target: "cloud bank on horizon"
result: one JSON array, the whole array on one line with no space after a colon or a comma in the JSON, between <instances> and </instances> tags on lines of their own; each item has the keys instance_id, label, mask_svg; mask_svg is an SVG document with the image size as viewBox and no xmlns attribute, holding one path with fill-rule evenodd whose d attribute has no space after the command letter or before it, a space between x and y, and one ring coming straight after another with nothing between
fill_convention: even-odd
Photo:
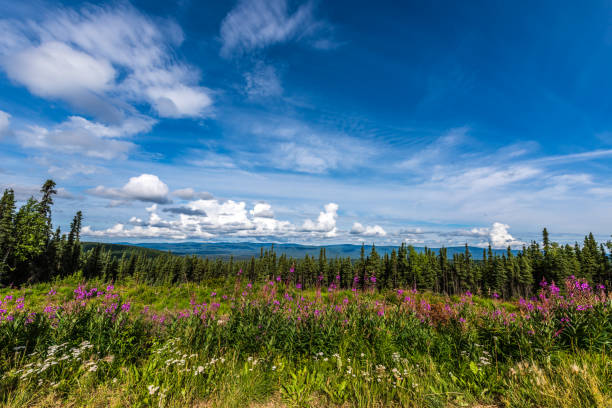
<instances>
[{"instance_id":1,"label":"cloud bank on horizon","mask_svg":"<svg viewBox=\"0 0 612 408\"><path fill-rule=\"evenodd\" d=\"M276 0L240 0L230 3L153 2L138 7L127 2L22 5L0 0L4 11L0 23L0 188L13 187L19 199L27 199L46 178L55 178L61 188L54 217L57 224L67 224L74 210L84 209L84 237L109 241L176 240L246 240L320 243L343 242L409 243L435 246L464 244L521 247L547 226L556 240L572 242L591 230L603 240L612 232L612 165L612 117L607 96L612 89L608 73L612 63L611 25L604 6L594 3L580 8L567 3L553 9L534 6L529 20L518 6L506 5L501 16L512 24L497 24L499 9L447 3L449 14L407 6ZM576 24L568 28L563 16L574 15ZM546 27L534 23L545 18Z\"/></svg>"}]
</instances>

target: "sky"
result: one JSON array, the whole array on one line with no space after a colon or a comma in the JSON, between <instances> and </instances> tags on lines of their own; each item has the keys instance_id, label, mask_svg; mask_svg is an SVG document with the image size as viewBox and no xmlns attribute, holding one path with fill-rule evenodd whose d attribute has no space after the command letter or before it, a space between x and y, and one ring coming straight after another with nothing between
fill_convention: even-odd
<instances>
[{"instance_id":1,"label":"sky","mask_svg":"<svg viewBox=\"0 0 612 408\"><path fill-rule=\"evenodd\" d=\"M408 244L435 247L468 244L501 248L537 241L546 226L555 241L574 243L592 231L600 241L610 239L612 223L612 1L573 2L569 1L419 1L401 2L252 0L218 1L49 2L0 0L0 189L12 188L20 202L37 193L44 181L51 177L58 185L53 221L65 231L76 210L83 210L83 239L108 242L245 241L327 244L346 243Z\"/></svg>"}]
</instances>

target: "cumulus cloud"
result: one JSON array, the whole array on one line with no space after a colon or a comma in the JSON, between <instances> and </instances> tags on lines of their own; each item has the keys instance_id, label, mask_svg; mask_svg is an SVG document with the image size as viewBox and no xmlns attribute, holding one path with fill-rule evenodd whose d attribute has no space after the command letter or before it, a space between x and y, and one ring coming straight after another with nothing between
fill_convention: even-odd
<instances>
[{"instance_id":1,"label":"cumulus cloud","mask_svg":"<svg viewBox=\"0 0 612 408\"><path fill-rule=\"evenodd\" d=\"M250 213L253 217L266 218L274 218L274 212L273 212L270 204L266 203L257 203L254 207L250 212Z\"/></svg>"},{"instance_id":2,"label":"cumulus cloud","mask_svg":"<svg viewBox=\"0 0 612 408\"><path fill-rule=\"evenodd\" d=\"M271 205L264 203L257 203L252 209L248 209L245 202L239 202L231 200L221 201L213 199L191 201L182 207L161 210L178 215L176 219L163 219L158 213L158 209L155 204L149 208L149 219L145 220L133 216L128 223L119 223L110 228L97 230L88 225L83 230L83 235L95 237L121 238L156 238L179 239L205 239L220 237L270 239L300 239L316 237L323 238L335 236L336 230L337 205L332 203L325 206L325 211L321 212L316 222L307 220L302 228L298 228L289 221L275 219Z\"/></svg>"},{"instance_id":3,"label":"cumulus cloud","mask_svg":"<svg viewBox=\"0 0 612 408\"><path fill-rule=\"evenodd\" d=\"M475 244L482 247L489 244L494 248L505 248L509 246L514 247L521 246L526 243L513 237L508 231L510 227L509 225L498 222L494 222L491 227L472 228L471 230L460 230L441 233L440 235L445 236L475 238L479 239L479 242Z\"/></svg>"},{"instance_id":4,"label":"cumulus cloud","mask_svg":"<svg viewBox=\"0 0 612 408\"><path fill-rule=\"evenodd\" d=\"M0 137L8 133L11 115L5 112L0 110Z\"/></svg>"},{"instance_id":5,"label":"cumulus cloud","mask_svg":"<svg viewBox=\"0 0 612 408\"><path fill-rule=\"evenodd\" d=\"M122 188L108 188L103 186L99 186L89 191L91 194L107 198L129 201L135 200L162 204L171 202L168 196L169 191L168 186L155 175L149 174L143 174L137 177L131 177L128 182ZM153 212L157 207L152 207Z\"/></svg>"},{"instance_id":6,"label":"cumulus cloud","mask_svg":"<svg viewBox=\"0 0 612 408\"><path fill-rule=\"evenodd\" d=\"M323 233L327 237L333 237L337 235L337 230L336 226L338 206L336 203L330 203L324 206L324 211L320 213L316 222L308 219L302 224L302 231Z\"/></svg>"},{"instance_id":7,"label":"cumulus cloud","mask_svg":"<svg viewBox=\"0 0 612 408\"><path fill-rule=\"evenodd\" d=\"M386 231L382 227L378 225L370 226L365 226L358 222L355 222L350 230L350 234L368 237L383 237L387 235Z\"/></svg>"}]
</instances>

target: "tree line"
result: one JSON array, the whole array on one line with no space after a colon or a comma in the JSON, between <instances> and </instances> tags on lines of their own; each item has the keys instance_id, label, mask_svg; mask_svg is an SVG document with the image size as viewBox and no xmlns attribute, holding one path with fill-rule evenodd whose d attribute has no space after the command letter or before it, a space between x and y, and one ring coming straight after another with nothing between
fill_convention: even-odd
<instances>
[{"instance_id":1,"label":"tree line","mask_svg":"<svg viewBox=\"0 0 612 408\"><path fill-rule=\"evenodd\" d=\"M444 247L437 250L427 248L421 253L408 244L381 255L373 244L369 249L362 245L360 258L340 257L328 258L323 247L318 257L307 255L299 259L276 253L275 248L261 249L259 256L244 260L203 258L195 255L185 256L164 253L154 256L144 250L129 250L118 256L100 244L84 252L80 240L82 214L79 210L74 217L67 234L62 234L60 228L53 230L51 216L55 183L48 179L42 187L40 201L32 197L17 210L13 189L5 190L0 203L0 285L5 286L46 281L80 272L85 279L100 278L111 281L129 277L148 284L174 284L184 282L201 282L214 279L242 279L253 283L275 280L302 287L374 288L381 289L408 287L450 294L471 292L504 297L529 296L543 280L559 282L572 275L585 278L591 282L609 286L612 282L612 241L599 245L592 234L586 236L582 244L566 245L550 242L547 230L543 230L542 245L534 241L516 254L509 248L504 255L494 254L491 247L483 249L483 260L474 260L466 243L464 253L454 254L450 260Z\"/></svg>"}]
</instances>

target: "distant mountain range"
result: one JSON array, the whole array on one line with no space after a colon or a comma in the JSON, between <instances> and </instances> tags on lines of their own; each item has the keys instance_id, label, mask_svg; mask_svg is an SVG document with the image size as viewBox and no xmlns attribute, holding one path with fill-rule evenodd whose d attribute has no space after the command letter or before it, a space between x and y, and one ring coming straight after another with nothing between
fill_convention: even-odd
<instances>
[{"instance_id":1,"label":"distant mountain range","mask_svg":"<svg viewBox=\"0 0 612 408\"><path fill-rule=\"evenodd\" d=\"M344 257L359 258L361 245L347 244L316 246L299 244L242 242L237 243L225 242L216 243L182 242L180 243L139 243L135 244L129 243L103 244L116 252L136 247L145 248L182 255L198 255L203 257L228 259L231 255L236 259L244 259L259 255L261 248L270 249L273 245L278 255L284 253L289 256L296 258L301 258L307 255L318 257L321 248L325 248L327 258ZM454 254L465 252L465 246L447 247L448 258L452 258ZM483 249L479 247L468 247L474 260L481 260ZM377 250L380 254L389 253L399 246L376 246ZM494 249L493 253L502 255L507 251L503 249ZM425 247L415 247L416 252L424 252ZM84 243L85 249L91 247L94 243ZM366 255L370 250L370 246L366 244ZM438 248L429 248L437 252ZM514 255L520 251L514 250Z\"/></svg>"}]
</instances>

